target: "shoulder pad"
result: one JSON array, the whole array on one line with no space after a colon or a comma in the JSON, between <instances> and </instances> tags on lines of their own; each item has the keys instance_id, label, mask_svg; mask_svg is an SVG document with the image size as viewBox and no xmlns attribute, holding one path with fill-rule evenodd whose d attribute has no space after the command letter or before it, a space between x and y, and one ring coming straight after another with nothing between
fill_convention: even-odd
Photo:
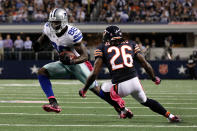
<instances>
[{"instance_id":1,"label":"shoulder pad","mask_svg":"<svg viewBox=\"0 0 197 131\"><path fill-rule=\"evenodd\" d=\"M46 22L44 25L43 30L43 32L46 36L48 34L49 28L49 22Z\"/></svg>"}]
</instances>

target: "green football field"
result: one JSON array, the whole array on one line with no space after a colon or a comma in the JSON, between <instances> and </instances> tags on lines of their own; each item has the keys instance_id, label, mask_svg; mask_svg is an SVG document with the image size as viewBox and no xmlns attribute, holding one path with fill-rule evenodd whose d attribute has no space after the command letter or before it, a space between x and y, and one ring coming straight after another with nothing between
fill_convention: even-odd
<instances>
[{"instance_id":1,"label":"green football field","mask_svg":"<svg viewBox=\"0 0 197 131\"><path fill-rule=\"evenodd\" d=\"M117 113L110 106L90 92L87 93L87 98L83 99L78 96L78 91L83 85L76 80L52 80L54 92L63 110L60 114L43 112L41 106L48 101L47 100L39 85L38 80L0 80L0 131L75 131L73 130L82 131L197 131L197 81L181 80L163 80L160 86L155 86L154 83L148 80L143 80L142 83L148 97L157 100L167 108L171 112L178 115L182 118L182 122L177 124L175 123L169 123L166 118L160 116L139 104L130 96L123 99L126 101L126 106L130 108L134 114L133 119L119 119Z\"/></svg>"}]
</instances>

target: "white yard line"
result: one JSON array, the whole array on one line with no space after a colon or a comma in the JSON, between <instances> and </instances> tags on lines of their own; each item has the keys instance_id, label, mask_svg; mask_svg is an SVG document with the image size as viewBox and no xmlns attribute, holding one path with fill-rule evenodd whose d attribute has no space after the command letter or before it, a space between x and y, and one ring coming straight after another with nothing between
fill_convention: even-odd
<instances>
[{"instance_id":1,"label":"white yard line","mask_svg":"<svg viewBox=\"0 0 197 131\"><path fill-rule=\"evenodd\" d=\"M9 87L29 87L40 86L40 84L39 83L25 84L13 83L15 84L0 84L0 86ZM54 85L74 85L72 84L77 85L81 84L82 86L82 83L75 81L77 82L50 82Z\"/></svg>"},{"instance_id":2,"label":"white yard line","mask_svg":"<svg viewBox=\"0 0 197 131\"><path fill-rule=\"evenodd\" d=\"M13 113L10 112L6 113L0 113L0 115L20 115L35 116L90 116L105 117L118 117L118 115L108 114L66 114L58 113L60 114L52 113L54 114L49 113L45 114L41 114L37 113L33 114L29 113ZM160 115L135 115L134 113L134 117L163 117ZM197 115L181 115L181 117L197 117Z\"/></svg>"},{"instance_id":3,"label":"white yard line","mask_svg":"<svg viewBox=\"0 0 197 131\"><path fill-rule=\"evenodd\" d=\"M16 100L12 100L10 101L0 101L0 103L48 103L48 101L30 101Z\"/></svg>"},{"instance_id":4,"label":"white yard line","mask_svg":"<svg viewBox=\"0 0 197 131\"><path fill-rule=\"evenodd\" d=\"M72 106L61 106L62 108L71 109L112 109L112 107L108 106L110 107L102 107L104 106L101 107L97 106L99 107L86 106L82 107ZM38 108L39 107L40 109L41 106L0 106L2 108L14 108L12 107L17 108ZM181 110L179 109L186 110L196 110L197 108L196 106L196 108L190 107L166 107L164 108L175 109ZM127 108L136 109L144 109L149 107L144 107L142 106L138 107L134 106L136 107L129 107Z\"/></svg>"},{"instance_id":5,"label":"white yard line","mask_svg":"<svg viewBox=\"0 0 197 131\"><path fill-rule=\"evenodd\" d=\"M176 98L173 99L169 98L171 99L167 98L157 98L157 100L169 100L167 101L176 100L174 101L179 100L177 101L184 100L197 101L197 99L185 98L183 100L183 96L181 100L180 98L174 99ZM17 97L17 99L33 99L31 100L36 99L47 99L43 97ZM58 98L57 96L57 99L62 100L66 100L64 99L69 100L80 100L83 98L78 97L80 98ZM0 97L1 100L8 99L16 99L16 97ZM98 100L99 98L94 97L96 98L87 98L89 97L83 99L89 100ZM125 100L131 100L134 98L122 98Z\"/></svg>"},{"instance_id":6,"label":"white yard line","mask_svg":"<svg viewBox=\"0 0 197 131\"><path fill-rule=\"evenodd\" d=\"M15 84L11 83L8 83L0 84L0 86L5 87L32 87L39 86L41 85L37 82L33 83L25 83L27 84L21 83L13 83ZM83 85L83 83L82 83L77 80L74 80L71 82L72 81L66 82L67 81L63 82L58 82L52 81L51 83L54 85ZM152 88L156 86L153 84L144 84L144 87L148 88ZM160 85L160 88L165 88L166 84L164 87L164 85ZM102 82L100 83L106 82L108 81L99 81L99 83ZM190 86L186 85L188 86L183 86L187 88L188 87L192 87L194 86ZM165 92L169 92L167 91L162 91ZM182 93L184 93L183 91Z\"/></svg>"},{"instance_id":7,"label":"white yard line","mask_svg":"<svg viewBox=\"0 0 197 131\"><path fill-rule=\"evenodd\" d=\"M30 92L18 93L14 93L0 94L1 95L20 95L18 94L24 95L29 94L33 94L37 95L34 93L42 93L41 88L16 88L18 87L14 88L5 88L7 87L3 88L2 86L3 89L8 90L16 90L18 89L26 91L31 90L35 90L37 91ZM181 92L172 93L166 92L167 93L162 93L162 91L156 92L152 92L146 91L145 93L148 95L159 95L170 96L177 97L173 95L196 95L197 93L197 92L188 92L186 91L185 93ZM69 90L70 91L56 92L54 93L58 94L77 94L78 92L78 90L72 90L65 87L65 90ZM87 96L94 96L96 95L91 95L87 94Z\"/></svg>"},{"instance_id":8,"label":"white yard line","mask_svg":"<svg viewBox=\"0 0 197 131\"><path fill-rule=\"evenodd\" d=\"M0 103L48 103L48 101L32 101L18 100L1 100ZM60 101L59 103L72 104L107 104L104 102L93 101L91 102L81 102L83 101L75 102L65 102L61 101L63 102ZM172 105L170 104L175 105L196 105L197 103L196 102L194 103L161 103L164 104L169 104ZM133 102L128 104L132 105L139 105L139 103L135 102Z\"/></svg>"},{"instance_id":9,"label":"white yard line","mask_svg":"<svg viewBox=\"0 0 197 131\"><path fill-rule=\"evenodd\" d=\"M50 124L52 125L36 124L0 124L0 126L4 126L19 127L103 127L118 128L118 127L125 128L131 127L144 128L148 127L151 128L197 128L197 125L186 126L172 125L131 125L133 124L129 125L80 125L82 124L76 125L78 124L74 125L58 125Z\"/></svg>"},{"instance_id":10,"label":"white yard line","mask_svg":"<svg viewBox=\"0 0 197 131\"><path fill-rule=\"evenodd\" d=\"M0 94L0 97L4 97L4 98L12 96L11 97L13 96L18 97L25 96L23 97L30 96L41 96L45 95L40 93L36 94L31 93L33 94L27 94L23 93L25 94L19 93L13 93L9 94ZM65 93L69 95L59 95L57 96L70 97L79 97L79 95L75 92L71 93L69 92ZM162 95L158 96L152 95L149 97L160 98L173 98L176 96L172 95ZM196 94L191 94L193 95L189 94L188 96L181 96L183 95L179 96L182 98L195 97L196 97ZM95 98L96 95L89 95L88 93L87 98ZM149 93L146 94L151 95Z\"/></svg>"}]
</instances>

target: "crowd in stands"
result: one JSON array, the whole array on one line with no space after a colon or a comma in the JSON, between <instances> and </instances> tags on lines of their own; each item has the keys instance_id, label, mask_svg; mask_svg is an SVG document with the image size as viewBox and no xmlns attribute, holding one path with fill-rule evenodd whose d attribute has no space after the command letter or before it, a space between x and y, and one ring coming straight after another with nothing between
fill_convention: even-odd
<instances>
[{"instance_id":1,"label":"crowd in stands","mask_svg":"<svg viewBox=\"0 0 197 131\"><path fill-rule=\"evenodd\" d=\"M194 0L102 0L102 7L97 9L98 12L96 18L93 19L93 21L90 21L90 16L96 4L97 0L0 0L0 23L11 23L34 22L40 22L47 21L48 15L50 11L54 8L64 8L67 10L69 17L69 22L75 23L76 22L88 22L119 23L123 23L127 22L134 23L165 23L173 21L197 21L197 8L195 8Z\"/></svg>"},{"instance_id":2,"label":"crowd in stands","mask_svg":"<svg viewBox=\"0 0 197 131\"><path fill-rule=\"evenodd\" d=\"M197 10L194 6L194 1L196 0L104 0L102 8L102 10L99 17L99 21L102 22L113 23L111 22L118 23L123 23L127 22L136 23L165 23L173 21L197 21Z\"/></svg>"},{"instance_id":3,"label":"crowd in stands","mask_svg":"<svg viewBox=\"0 0 197 131\"><path fill-rule=\"evenodd\" d=\"M0 0L0 23L21 23L36 22L40 22L47 21L48 17L48 15L52 9L57 8L64 8L67 10L69 17L69 22L81 22L88 21L91 13L96 2L95 1L97 0Z\"/></svg>"}]
</instances>

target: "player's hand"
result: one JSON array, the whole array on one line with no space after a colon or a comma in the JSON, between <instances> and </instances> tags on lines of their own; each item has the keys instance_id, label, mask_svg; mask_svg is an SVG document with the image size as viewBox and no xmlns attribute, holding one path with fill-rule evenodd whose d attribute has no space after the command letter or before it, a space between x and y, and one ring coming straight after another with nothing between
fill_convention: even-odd
<instances>
[{"instance_id":1,"label":"player's hand","mask_svg":"<svg viewBox=\"0 0 197 131\"><path fill-rule=\"evenodd\" d=\"M154 81L156 85L159 85L161 83L161 79L160 78L156 76L153 80L152 78L153 83Z\"/></svg>"},{"instance_id":2,"label":"player's hand","mask_svg":"<svg viewBox=\"0 0 197 131\"><path fill-rule=\"evenodd\" d=\"M83 98L87 97L85 96L87 95L85 95L87 91L84 91L84 88L83 88L79 90L79 95Z\"/></svg>"},{"instance_id":3,"label":"player's hand","mask_svg":"<svg viewBox=\"0 0 197 131\"><path fill-rule=\"evenodd\" d=\"M69 56L64 55L60 55L60 60L63 64L67 65L71 65L75 63L74 62Z\"/></svg>"}]
</instances>

